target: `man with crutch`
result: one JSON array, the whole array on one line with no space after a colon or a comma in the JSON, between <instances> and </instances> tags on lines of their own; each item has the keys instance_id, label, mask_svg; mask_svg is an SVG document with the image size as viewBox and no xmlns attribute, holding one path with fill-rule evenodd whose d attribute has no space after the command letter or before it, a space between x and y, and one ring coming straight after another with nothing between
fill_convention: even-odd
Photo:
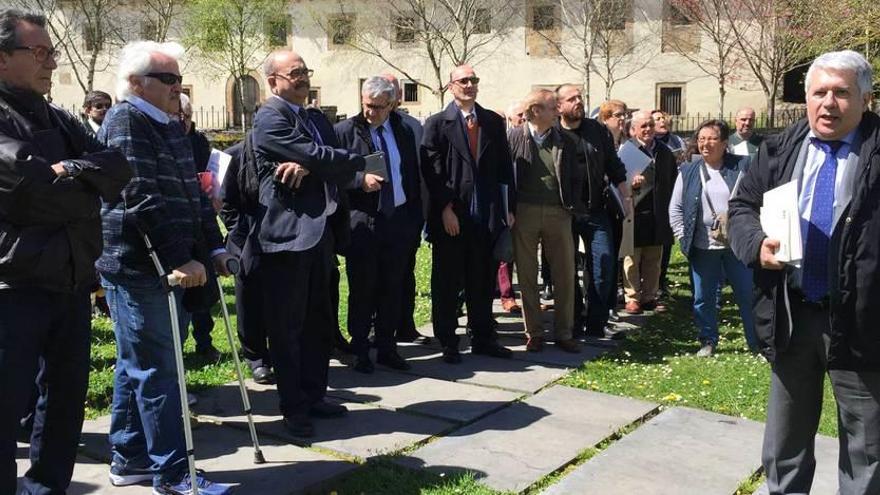
<instances>
[{"instance_id":1,"label":"man with crutch","mask_svg":"<svg viewBox=\"0 0 880 495\"><path fill-rule=\"evenodd\" d=\"M116 487L152 480L153 494L224 494L230 491L229 485L211 482L198 473L193 481L188 459L191 442L186 440L181 397L180 356L175 357L175 331L188 327L182 298L199 298L199 289L212 288L210 265L221 275L229 274L226 267L230 256L224 251L215 215L208 198L200 193L191 147L180 124L167 116L178 108L182 79L177 61L185 52L179 44L142 41L127 44L120 53L117 77L117 105L107 114L98 139L124 153L135 175L118 197L102 204L104 251L96 264L110 305L117 342L117 356L111 412L110 441L112 448L110 479ZM162 280L166 270L177 283L170 298ZM160 268L151 259L145 238L149 240L156 253ZM175 310L179 321L170 320Z\"/></svg>"}]
</instances>

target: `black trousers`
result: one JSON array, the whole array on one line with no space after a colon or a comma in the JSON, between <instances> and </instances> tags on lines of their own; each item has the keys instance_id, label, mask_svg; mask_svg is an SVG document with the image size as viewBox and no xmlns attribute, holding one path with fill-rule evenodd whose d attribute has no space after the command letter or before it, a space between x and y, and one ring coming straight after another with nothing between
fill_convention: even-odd
<instances>
[{"instance_id":1,"label":"black trousers","mask_svg":"<svg viewBox=\"0 0 880 495\"><path fill-rule=\"evenodd\" d=\"M211 333L214 326L214 321L210 310L200 311L191 314L193 340L194 338L197 350L212 345Z\"/></svg>"},{"instance_id":2,"label":"black trousers","mask_svg":"<svg viewBox=\"0 0 880 495\"><path fill-rule=\"evenodd\" d=\"M0 289L0 405L0 453L2 461L2 475L0 479L0 494L16 494L16 438L21 419L30 403L35 382L39 385L40 396L36 405L30 451L31 468L24 475L22 494L64 493L71 481L84 415L84 405L88 384L90 354L90 303L88 291L68 294L40 289Z\"/></svg>"},{"instance_id":3,"label":"black trousers","mask_svg":"<svg viewBox=\"0 0 880 495\"><path fill-rule=\"evenodd\" d=\"M375 313L375 340L379 354L388 354L396 351L395 331L400 321L403 306L401 294L410 255L418 238L418 226L404 205L396 209L391 217L378 216L370 220L361 212L353 213L362 216L366 221L357 225L351 232L351 242L346 251L346 271L349 285L348 306L348 329L352 339L351 344L356 355L367 355L369 351L368 336Z\"/></svg>"},{"instance_id":4,"label":"black trousers","mask_svg":"<svg viewBox=\"0 0 880 495\"><path fill-rule=\"evenodd\" d=\"M419 243L417 241L406 256L407 266L405 270L401 288L401 305L400 318L395 335L401 337L410 337L414 336L418 333L416 327L414 319L416 291L416 281L415 272Z\"/></svg>"},{"instance_id":5,"label":"black trousers","mask_svg":"<svg viewBox=\"0 0 880 495\"><path fill-rule=\"evenodd\" d=\"M269 352L266 328L263 316L263 288L261 278L262 270L260 256L253 255L247 260L242 259L242 265L248 268L235 276L235 304L238 336L244 357L251 369L263 366L271 366L272 362Z\"/></svg>"},{"instance_id":6,"label":"black trousers","mask_svg":"<svg viewBox=\"0 0 880 495\"><path fill-rule=\"evenodd\" d=\"M880 372L834 369L826 371L830 329L828 310L799 302L797 297L792 297L791 309L794 326L789 346L784 352L779 352L772 366L769 400L762 453L762 458L770 494L809 493L815 469L814 440L819 424L822 409L825 374L829 375L836 403L840 446L838 468L840 495L866 495L880 493L880 426ZM776 318L786 318L783 313Z\"/></svg>"},{"instance_id":7,"label":"black trousers","mask_svg":"<svg viewBox=\"0 0 880 495\"><path fill-rule=\"evenodd\" d=\"M269 350L276 375L281 413L286 417L307 413L310 407L325 396L327 385L329 358L332 345L334 320L331 305L330 273L333 261L333 246L332 235L325 229L324 236L316 246L301 252L285 252L261 255L264 321L269 343Z\"/></svg>"},{"instance_id":8,"label":"black trousers","mask_svg":"<svg viewBox=\"0 0 880 495\"><path fill-rule=\"evenodd\" d=\"M457 347L459 339L455 332L457 325L457 303L459 291L464 290L469 325L472 332L474 346L496 341L496 336L492 323L492 304L497 265L492 256L492 238L488 229L476 225L468 219L460 219L460 232L458 236L452 237L443 232L434 236L431 288L432 296L432 322L435 335L444 347Z\"/></svg>"}]
</instances>

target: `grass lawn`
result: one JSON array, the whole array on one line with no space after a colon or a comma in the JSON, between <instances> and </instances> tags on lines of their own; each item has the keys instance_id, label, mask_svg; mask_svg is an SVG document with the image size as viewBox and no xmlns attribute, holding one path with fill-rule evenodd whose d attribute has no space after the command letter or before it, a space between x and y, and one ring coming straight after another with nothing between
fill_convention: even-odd
<instances>
[{"instance_id":1,"label":"grass lawn","mask_svg":"<svg viewBox=\"0 0 880 495\"><path fill-rule=\"evenodd\" d=\"M765 420L770 368L764 360L747 352L740 322L729 289L723 292L723 309L720 316L720 344L715 357L704 359L693 356L698 347L690 304L686 262L676 248L670 269L673 296L668 313L647 318L642 330L633 334L615 350L584 365L561 380L566 385L613 394L655 401L669 406L682 405L761 421ZM332 490L339 495L380 494L471 495L488 495L502 493L482 486L469 475L440 477L427 472L416 472L396 466L386 459L372 462L340 481ZM97 317L93 322L92 369L86 407L90 419L108 413L113 381L115 346L111 321ZM220 312L218 307L215 312L214 344L224 355L219 363L206 362L194 354L194 343L191 338L185 343L187 379L192 391L196 391L236 380ZM430 247L424 244L419 251L416 271L417 295L415 321L417 326L430 321ZM827 382L820 433L836 436L836 414L830 386ZM343 330L346 325L348 287L344 273L344 260L340 259L341 282L340 287L340 320ZM224 280L225 298L235 326L231 280ZM539 481L529 493L535 493L558 478L558 473ZM757 479L743 483L741 493L751 493L761 480ZM578 458L581 463L596 453L598 449L588 449Z\"/></svg>"}]
</instances>

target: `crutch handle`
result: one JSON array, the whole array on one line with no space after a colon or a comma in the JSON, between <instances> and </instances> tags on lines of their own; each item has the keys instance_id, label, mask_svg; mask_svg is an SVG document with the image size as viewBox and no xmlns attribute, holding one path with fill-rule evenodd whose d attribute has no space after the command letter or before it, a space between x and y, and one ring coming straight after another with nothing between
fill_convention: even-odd
<instances>
[{"instance_id":1,"label":"crutch handle","mask_svg":"<svg viewBox=\"0 0 880 495\"><path fill-rule=\"evenodd\" d=\"M226 269L230 275L235 275L239 273L241 268L240 262L236 257L231 257L226 260Z\"/></svg>"}]
</instances>

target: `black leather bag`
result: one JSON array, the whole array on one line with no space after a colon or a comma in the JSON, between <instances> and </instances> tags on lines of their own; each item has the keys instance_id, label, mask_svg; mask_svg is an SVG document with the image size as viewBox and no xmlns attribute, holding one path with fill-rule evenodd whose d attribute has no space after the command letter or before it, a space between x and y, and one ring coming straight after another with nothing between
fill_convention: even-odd
<instances>
[{"instance_id":1,"label":"black leather bag","mask_svg":"<svg viewBox=\"0 0 880 495\"><path fill-rule=\"evenodd\" d=\"M514 261L514 257L511 231L509 227L504 227L496 237L493 248L493 258L498 262L512 263Z\"/></svg>"}]
</instances>

